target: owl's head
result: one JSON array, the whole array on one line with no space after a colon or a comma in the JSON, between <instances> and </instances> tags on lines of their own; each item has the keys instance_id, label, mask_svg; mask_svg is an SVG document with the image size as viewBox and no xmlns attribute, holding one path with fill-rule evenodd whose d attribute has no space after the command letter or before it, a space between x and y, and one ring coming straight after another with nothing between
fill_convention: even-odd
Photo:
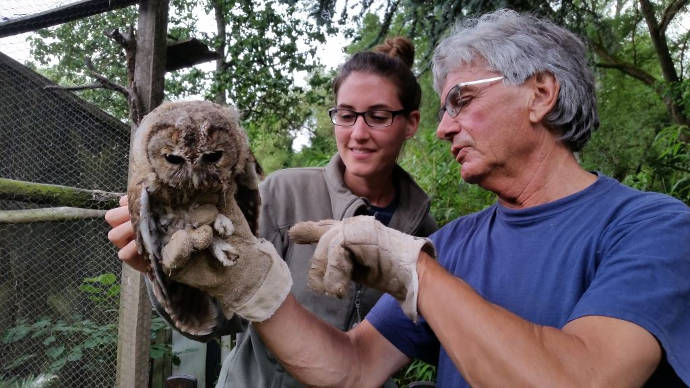
<instances>
[{"instance_id":1,"label":"owl's head","mask_svg":"<svg viewBox=\"0 0 690 388\"><path fill-rule=\"evenodd\" d=\"M248 139L239 124L238 115L234 109L206 101L185 101L164 104L155 109L143 119L137 131L135 147L140 147L139 155L145 154L149 164L159 182L176 189L214 191L232 185L236 174L244 170L249 151Z\"/></svg>"}]
</instances>

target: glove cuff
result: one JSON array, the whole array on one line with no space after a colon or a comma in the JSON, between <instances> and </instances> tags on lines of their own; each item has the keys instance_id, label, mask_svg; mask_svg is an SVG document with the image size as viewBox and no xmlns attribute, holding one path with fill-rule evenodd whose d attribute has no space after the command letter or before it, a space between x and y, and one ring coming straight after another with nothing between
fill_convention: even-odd
<instances>
[{"instance_id":1,"label":"glove cuff","mask_svg":"<svg viewBox=\"0 0 690 388\"><path fill-rule=\"evenodd\" d=\"M408 269L410 272L410 280L407 289L407 293L404 300L399 301L404 314L415 323L417 323L418 315L417 303L418 299L419 281L416 268L419 254L423 251L435 259L436 255L435 248L430 239L416 237L411 244L413 249L410 250L416 257L411 257L408 263Z\"/></svg>"},{"instance_id":2,"label":"glove cuff","mask_svg":"<svg viewBox=\"0 0 690 388\"><path fill-rule=\"evenodd\" d=\"M275 249L271 243L265 240L261 239L257 248L271 259L271 265L266 276L257 290L245 303L232 309L237 314L249 321L254 322L260 322L270 318L281 305L286 298L290 291L292 286L292 278L288 267L284 260L276 253Z\"/></svg>"}]
</instances>

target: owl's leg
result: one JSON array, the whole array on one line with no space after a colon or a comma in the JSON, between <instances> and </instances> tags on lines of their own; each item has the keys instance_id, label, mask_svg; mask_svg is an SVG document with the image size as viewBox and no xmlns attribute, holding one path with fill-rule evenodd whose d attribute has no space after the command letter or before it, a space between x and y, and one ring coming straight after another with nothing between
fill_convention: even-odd
<instances>
[{"instance_id":1,"label":"owl's leg","mask_svg":"<svg viewBox=\"0 0 690 388\"><path fill-rule=\"evenodd\" d=\"M234 232L234 226L232 222L228 217L223 214L219 213L216 217L213 226L214 229L220 236L225 237L232 235Z\"/></svg>"},{"instance_id":2,"label":"owl's leg","mask_svg":"<svg viewBox=\"0 0 690 388\"><path fill-rule=\"evenodd\" d=\"M212 250L215 257L225 266L230 266L234 265L240 253L230 244L226 241L220 238L214 238L212 246ZM222 214L218 214L215 219L213 226L213 229L222 237L230 236L234 231L234 226L231 220L226 216Z\"/></svg>"},{"instance_id":3,"label":"owl's leg","mask_svg":"<svg viewBox=\"0 0 690 388\"><path fill-rule=\"evenodd\" d=\"M239 257L239 252L230 244L224 240L218 238L214 238L212 246L213 255L225 266L230 266L234 265Z\"/></svg>"},{"instance_id":4,"label":"owl's leg","mask_svg":"<svg viewBox=\"0 0 690 388\"><path fill-rule=\"evenodd\" d=\"M209 225L203 225L197 229L189 231L183 230L179 230L175 232L168 243L162 248L162 263L165 269L170 272L177 268L184 266L189 259L193 251L206 249L211 245L213 232Z\"/></svg>"}]
</instances>

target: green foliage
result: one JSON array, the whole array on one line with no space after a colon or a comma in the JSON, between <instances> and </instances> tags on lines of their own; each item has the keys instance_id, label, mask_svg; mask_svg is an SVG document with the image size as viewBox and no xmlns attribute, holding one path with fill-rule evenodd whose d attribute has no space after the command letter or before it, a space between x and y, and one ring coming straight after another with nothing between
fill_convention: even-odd
<instances>
[{"instance_id":1,"label":"green foliage","mask_svg":"<svg viewBox=\"0 0 690 388\"><path fill-rule=\"evenodd\" d=\"M151 341L149 358L155 360L167 358L171 359L173 365L180 365L181 361L178 354L172 351L172 345L169 341L163 340L165 337L165 332L171 330L169 325L164 319L155 314L151 321Z\"/></svg>"},{"instance_id":2,"label":"green foliage","mask_svg":"<svg viewBox=\"0 0 690 388\"><path fill-rule=\"evenodd\" d=\"M584 167L589 170L598 170L621 181L629 174L636 172L641 164L647 160L651 144L655 136L655 132L668 122L663 104L655 95L653 91L641 84L621 74L612 72L600 73L601 86L598 91L598 104L601 124L599 130L594 133L590 141L581 153L580 158Z\"/></svg>"},{"instance_id":3,"label":"green foliage","mask_svg":"<svg viewBox=\"0 0 690 388\"><path fill-rule=\"evenodd\" d=\"M406 387L411 383L419 381L435 381L436 377L436 367L421 360L415 358L407 367L400 370L394 377L395 384L399 387Z\"/></svg>"},{"instance_id":4,"label":"green foliage","mask_svg":"<svg viewBox=\"0 0 690 388\"><path fill-rule=\"evenodd\" d=\"M310 78L310 83L311 91L308 102L311 116L305 120L300 130L308 135L310 143L308 147L305 147L298 152L292 155L289 162L289 166L293 167L304 166L322 166L328 163L333 154L337 151L333 130L333 125L328 117L327 110L334 105L334 99L332 95L332 81L335 76L335 71L325 74L319 71Z\"/></svg>"},{"instance_id":5,"label":"green foliage","mask_svg":"<svg viewBox=\"0 0 690 388\"><path fill-rule=\"evenodd\" d=\"M687 81L669 85L658 82L654 88L617 70L600 68L596 74L598 81L598 103L601 125L580 155L580 161L586 169L600 171L626 184L641 190L662 192L673 196L687 203L690 202L688 190L690 168L688 154L688 126L673 124L674 119L669 113L665 98L682 97L687 108ZM620 13L618 18L600 18L598 24L592 24L589 33L600 39L604 36L617 36L619 40L615 42L611 41L608 50L652 75L659 77L660 71L649 36L639 32L634 8ZM603 26L601 31L595 30L597 25Z\"/></svg>"},{"instance_id":6,"label":"green foliage","mask_svg":"<svg viewBox=\"0 0 690 388\"><path fill-rule=\"evenodd\" d=\"M89 299L97 303L101 308L100 310L110 312L113 306L117 306L120 293L120 286L117 277L111 273L105 273L95 277L83 279L83 283L79 286L79 290L87 294Z\"/></svg>"},{"instance_id":7,"label":"green foliage","mask_svg":"<svg viewBox=\"0 0 690 388\"><path fill-rule=\"evenodd\" d=\"M54 375L41 375L34 377L35 376L23 377L24 378L16 377L10 377L5 380L0 380L0 388L44 388L59 387L59 383L58 376Z\"/></svg>"},{"instance_id":8,"label":"green foliage","mask_svg":"<svg viewBox=\"0 0 690 388\"><path fill-rule=\"evenodd\" d=\"M47 361L41 367L46 373L57 374L68 362L80 362L86 353L91 362L98 361L105 362L108 357L107 351L117 344L117 323L100 324L90 320L83 320L76 315L72 321L57 320L47 317L42 317L32 323L25 319L20 319L15 326L7 330L1 339L5 345L27 340L38 341L43 345L45 357L39 357ZM2 373L6 373L23 366L29 361L35 358L39 358L37 354L24 354L5 364L2 368Z\"/></svg>"},{"instance_id":9,"label":"green foliage","mask_svg":"<svg viewBox=\"0 0 690 388\"><path fill-rule=\"evenodd\" d=\"M7 373L24 366L30 361L35 364L36 360L44 360L40 368L45 372L56 375L69 363L75 363L96 368L98 364L108 362L113 348L117 343L117 310L113 308L117 305L117 299L119 295L119 287L116 275L108 273L91 278L85 278L79 288L84 293L114 319L107 322L98 322L75 315L69 320L51 318L47 316L41 317L32 322L24 318L20 320L3 334L1 341L5 344L41 343L44 355L32 353L20 355L3 366L0 373Z\"/></svg>"},{"instance_id":10,"label":"green foliage","mask_svg":"<svg viewBox=\"0 0 690 388\"><path fill-rule=\"evenodd\" d=\"M690 138L690 131L687 126L674 125L663 129L656 135L651 145L647 159L647 163L639 166L638 170L625 176L623 183L641 190L667 193L690 205L690 147L685 139Z\"/></svg>"},{"instance_id":11,"label":"green foliage","mask_svg":"<svg viewBox=\"0 0 690 388\"><path fill-rule=\"evenodd\" d=\"M57 319L47 316L40 317L32 321L25 318L20 319L0 336L0 342L30 349L40 348L43 352L35 353L23 353L0 365L0 380L5 375L11 376L18 371L25 370L30 364L33 369L38 362L40 370L49 375L59 376L63 369L71 365L83 368L102 368L102 364L112 364L114 360L114 352L118 340L117 305L120 293L120 288L116 275L108 272L91 278L84 278L79 288L97 307L106 317L104 321L87 320L77 314L68 319ZM168 325L161 317L154 317L152 321L151 328L153 344L150 351L152 359L172 357L173 363L179 364L179 358L173 355L170 344L159 344L157 338Z\"/></svg>"}]
</instances>

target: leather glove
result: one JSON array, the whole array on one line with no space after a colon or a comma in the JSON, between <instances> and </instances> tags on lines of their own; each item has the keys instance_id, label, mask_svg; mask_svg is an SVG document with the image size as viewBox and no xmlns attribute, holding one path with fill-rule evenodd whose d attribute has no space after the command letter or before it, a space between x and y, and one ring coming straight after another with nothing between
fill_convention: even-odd
<instances>
[{"instance_id":1,"label":"leather glove","mask_svg":"<svg viewBox=\"0 0 690 388\"><path fill-rule=\"evenodd\" d=\"M225 317L230 319L234 313L250 321L259 322L270 318L286 298L292 286L292 279L287 265L269 241L254 237L238 206L232 203L229 216L234 229L230 235L224 238L222 252L205 249L211 233L204 233L205 229L200 228L191 233L180 231L175 233L166 248L176 254L168 254L164 248L162 264L164 271L174 280L199 289L218 300ZM227 260L220 261L217 254L228 254Z\"/></svg>"},{"instance_id":2,"label":"leather glove","mask_svg":"<svg viewBox=\"0 0 690 388\"><path fill-rule=\"evenodd\" d=\"M435 250L430 240L411 236L385 226L371 216L357 216L339 221L327 220L316 222L301 222L292 227L289 232L289 237L299 243L309 243L318 242L311 264L308 279L309 286L317 292L343 297L347 289L350 279L390 294L400 302L403 312L416 323L417 314L418 277L416 267L419 255L422 250L435 258Z\"/></svg>"}]
</instances>

